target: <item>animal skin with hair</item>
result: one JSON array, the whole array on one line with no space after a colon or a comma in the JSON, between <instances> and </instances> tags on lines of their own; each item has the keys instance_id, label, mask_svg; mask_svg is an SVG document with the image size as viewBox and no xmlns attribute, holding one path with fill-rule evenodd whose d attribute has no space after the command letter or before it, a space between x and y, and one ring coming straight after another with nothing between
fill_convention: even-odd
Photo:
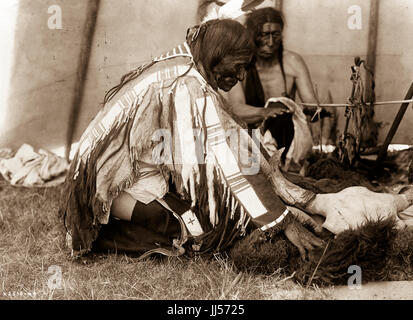
<instances>
[{"instance_id":1,"label":"animal skin with hair","mask_svg":"<svg viewBox=\"0 0 413 320\"><path fill-rule=\"evenodd\" d=\"M321 194L316 194L298 186L286 179L280 170L279 166L282 150L278 150L274 155L269 164L264 164L263 169L272 182L272 185L276 193L288 204L297 207L310 214L323 216L326 219L322 226L333 233L338 234L346 230L357 228L367 221L375 221L391 217L395 219L399 228L405 227L405 223L397 217L397 214L413 204L413 188L408 188L403 194L395 194L380 192L374 192L364 187L359 186L349 187L337 193Z\"/></svg>"}]
</instances>

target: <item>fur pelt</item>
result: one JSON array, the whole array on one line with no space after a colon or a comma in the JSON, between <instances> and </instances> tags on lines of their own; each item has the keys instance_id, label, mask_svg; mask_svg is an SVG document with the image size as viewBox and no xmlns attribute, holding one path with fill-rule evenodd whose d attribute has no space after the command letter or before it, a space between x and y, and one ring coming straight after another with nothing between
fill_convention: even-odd
<instances>
[{"instance_id":1,"label":"fur pelt","mask_svg":"<svg viewBox=\"0 0 413 320\"><path fill-rule=\"evenodd\" d=\"M265 233L255 231L236 244L229 254L237 268L244 271L267 274L273 273L281 268L286 275L295 273L294 279L305 286L310 282L319 286L334 285L346 285L351 273L348 273L348 268L352 265L360 266L362 271L362 281L413 280L413 229L396 230L396 222L391 219L376 221L370 221L355 230L348 230L339 234L334 238L327 233L322 236L326 242L326 246L315 249L311 252L307 261L301 260L297 249L281 234L273 235L269 232Z\"/></svg>"},{"instance_id":2,"label":"fur pelt","mask_svg":"<svg viewBox=\"0 0 413 320\"><path fill-rule=\"evenodd\" d=\"M308 168L306 178L314 179L314 184L319 187L321 193L337 192L351 186L363 186L372 191L378 192L382 192L383 188L377 185L372 184L367 176L356 170L351 170L342 165L336 157L333 156L325 158L320 158L311 164Z\"/></svg>"},{"instance_id":3,"label":"fur pelt","mask_svg":"<svg viewBox=\"0 0 413 320\"><path fill-rule=\"evenodd\" d=\"M320 236L329 245L314 250L310 252L308 261L301 260L298 250L289 242L283 234L272 234L270 230L265 233L255 231L242 240L231 250L230 255L238 269L257 273L271 274L281 268L286 275L290 275L295 272L295 280L304 285L311 283L321 286L328 285L345 285L351 275L348 269L351 265L361 266L363 282L376 281L413 280L413 228L408 228L396 230L396 222L390 218L385 220L375 221L369 221L359 228L345 231L335 237L327 231ZM306 177L284 172L285 176L293 183L316 193L334 193L355 185L362 185L373 191L378 192L382 191L383 186L372 184L367 178L355 171L346 169L334 157L313 159Z\"/></svg>"}]
</instances>

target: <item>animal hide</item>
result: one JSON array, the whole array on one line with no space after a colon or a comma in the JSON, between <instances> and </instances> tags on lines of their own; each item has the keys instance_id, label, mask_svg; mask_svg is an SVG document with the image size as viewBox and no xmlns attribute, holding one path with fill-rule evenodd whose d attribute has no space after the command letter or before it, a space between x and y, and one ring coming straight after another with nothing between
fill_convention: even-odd
<instances>
[{"instance_id":1,"label":"animal hide","mask_svg":"<svg viewBox=\"0 0 413 320\"><path fill-rule=\"evenodd\" d=\"M325 241L326 245L316 249L311 252L307 261L302 260L297 249L281 234L273 234L269 231L264 233L253 232L235 245L229 253L234 265L241 271L251 272L261 274L271 274L281 269L284 274L288 276L294 273L294 279L303 285L316 284L320 286L335 285L346 285L350 276L349 267L353 265L361 267L362 273L362 282L377 281L413 280L413 229L406 228L398 231L394 219L389 218L384 220L368 221L362 226L356 229L350 229L340 233L337 237L333 237L331 233L325 232L321 236Z\"/></svg>"},{"instance_id":2,"label":"animal hide","mask_svg":"<svg viewBox=\"0 0 413 320\"><path fill-rule=\"evenodd\" d=\"M413 280L413 228L400 226L400 220L409 219L408 208L394 216L384 219L365 220L360 226L347 229L336 236L327 230L317 230L316 234L325 241L325 245L310 252L307 262L302 260L298 251L286 238L283 234L274 234L270 231L264 233L256 231L239 241L229 253L235 264L240 270L258 273L272 274L281 268L287 277L295 273L295 280L306 286L310 282L321 286L328 285L346 285L349 278L348 268L352 265L361 266L363 282L372 281ZM283 173L291 182L317 194L338 193L343 190L361 183L365 185L367 190L378 192L386 191L386 188L371 184L368 180L356 172L345 170L335 159L324 159L313 168L312 176L319 178L325 176L319 180L309 177L304 177L290 173ZM309 216L303 212L305 219L317 220L318 227L322 225L325 219L320 216ZM406 192L409 188L400 189L400 193ZM357 191L348 202L352 199L357 199ZM314 230L313 220L308 227Z\"/></svg>"}]
</instances>

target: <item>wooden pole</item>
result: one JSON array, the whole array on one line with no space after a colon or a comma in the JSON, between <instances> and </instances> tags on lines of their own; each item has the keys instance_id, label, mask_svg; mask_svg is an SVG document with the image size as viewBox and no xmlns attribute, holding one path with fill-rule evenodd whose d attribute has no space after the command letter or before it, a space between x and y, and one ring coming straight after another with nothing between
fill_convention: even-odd
<instances>
[{"instance_id":1,"label":"wooden pole","mask_svg":"<svg viewBox=\"0 0 413 320\"><path fill-rule=\"evenodd\" d=\"M86 16L86 20L84 25L80 51L76 74L75 85L69 118L69 123L67 131L66 139L65 156L68 161L69 157L73 138L76 127L81 105L83 98L84 87L90 59L91 50L99 8L100 0L88 0L88 3Z\"/></svg>"},{"instance_id":2,"label":"wooden pole","mask_svg":"<svg viewBox=\"0 0 413 320\"><path fill-rule=\"evenodd\" d=\"M372 71L373 75L366 71L366 77L365 90L364 94L366 102L370 102L374 99L372 86L374 82L374 77L376 62L376 53L377 43L378 25L379 21L378 17L379 11L379 0L371 0L370 3L369 29L368 32L368 41L367 56L366 61L368 68Z\"/></svg>"},{"instance_id":3,"label":"wooden pole","mask_svg":"<svg viewBox=\"0 0 413 320\"><path fill-rule=\"evenodd\" d=\"M387 150L388 146L391 142L406 111L409 104L410 103L403 103L400 108L388 133L384 143L379 152L376 162L377 164L386 158L387 154ZM413 82L412 82L408 91L405 97L405 100L410 100L413 96Z\"/></svg>"}]
</instances>

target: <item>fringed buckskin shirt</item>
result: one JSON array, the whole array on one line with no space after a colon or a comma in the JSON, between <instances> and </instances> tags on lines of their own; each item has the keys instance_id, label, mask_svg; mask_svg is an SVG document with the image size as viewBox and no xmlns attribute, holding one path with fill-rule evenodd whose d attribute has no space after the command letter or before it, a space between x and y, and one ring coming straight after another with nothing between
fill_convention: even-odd
<instances>
[{"instance_id":1,"label":"fringed buckskin shirt","mask_svg":"<svg viewBox=\"0 0 413 320\"><path fill-rule=\"evenodd\" d=\"M260 179L259 185L268 184L268 193L257 193L250 178L251 174L257 174L260 167L260 151L250 137L225 109L224 100L205 80L197 70L187 44L183 43L164 55L137 69L138 76L123 86L104 106L89 125L80 139L79 146L66 179L64 197L60 210L71 241L72 250L80 254L90 251L93 242L97 237L101 225L108 223L112 201L123 191L131 193L148 172L153 172L157 168L156 179L163 181L153 193L153 197L161 197L167 190L167 183L171 181L180 196L191 203L191 209L202 227L203 234L191 235L188 221L181 222L182 233L189 236L180 239L179 247L188 244L186 250L219 250L230 244L245 231L246 226L251 222L257 227L265 230L281 222L288 212L281 200L273 193L268 179ZM239 131L239 141L235 147L228 137L229 130ZM245 160L245 156L251 148L256 152ZM142 190L137 190L138 198Z\"/></svg>"}]
</instances>

